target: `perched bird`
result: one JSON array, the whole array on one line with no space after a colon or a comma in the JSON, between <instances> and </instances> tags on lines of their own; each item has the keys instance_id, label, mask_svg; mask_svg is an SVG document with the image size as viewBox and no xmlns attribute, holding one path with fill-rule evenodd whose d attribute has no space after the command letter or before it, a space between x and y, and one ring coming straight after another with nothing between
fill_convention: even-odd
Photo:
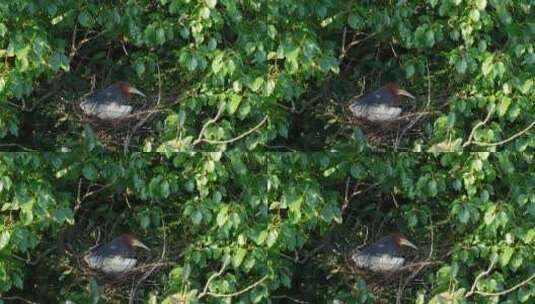
<instances>
[{"instance_id":1,"label":"perched bird","mask_svg":"<svg viewBox=\"0 0 535 304\"><path fill-rule=\"evenodd\" d=\"M416 249L418 248L399 233L394 233L370 245L361 250L354 253L351 258L356 264L360 268L368 269L374 272L390 272L398 270L403 266L405 259L400 256L401 246L407 246Z\"/></svg>"},{"instance_id":2,"label":"perched bird","mask_svg":"<svg viewBox=\"0 0 535 304\"><path fill-rule=\"evenodd\" d=\"M413 99L417 99L412 94L400 88L398 84L394 83L391 83L380 88L373 92L359 98L350 104L349 108L355 117L359 118L363 118L373 122L383 122L390 121L398 117L402 110L400 106L401 96L405 96Z\"/></svg>"},{"instance_id":3,"label":"perched bird","mask_svg":"<svg viewBox=\"0 0 535 304\"><path fill-rule=\"evenodd\" d=\"M151 250L131 234L125 234L114 239L107 244L102 244L93 249L93 250L83 258L90 268L99 270L107 274L116 275L120 275L133 269L137 262L134 247L139 247L147 250Z\"/></svg>"},{"instance_id":4,"label":"perched bird","mask_svg":"<svg viewBox=\"0 0 535 304\"><path fill-rule=\"evenodd\" d=\"M111 85L105 89L89 97L79 105L86 115L92 115L104 120L110 120L124 117L130 114L133 108L127 104L128 98L133 94L137 94L146 97L143 93L126 82L121 81Z\"/></svg>"}]
</instances>

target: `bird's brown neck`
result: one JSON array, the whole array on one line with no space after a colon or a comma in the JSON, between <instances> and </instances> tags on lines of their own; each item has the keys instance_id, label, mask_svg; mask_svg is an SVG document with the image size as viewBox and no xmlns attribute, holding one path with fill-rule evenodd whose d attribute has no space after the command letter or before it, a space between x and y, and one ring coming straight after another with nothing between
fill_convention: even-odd
<instances>
[{"instance_id":1,"label":"bird's brown neck","mask_svg":"<svg viewBox=\"0 0 535 304\"><path fill-rule=\"evenodd\" d=\"M129 88L130 87L128 83L124 82L118 82L117 84L122 94L128 98L131 94Z\"/></svg>"}]
</instances>

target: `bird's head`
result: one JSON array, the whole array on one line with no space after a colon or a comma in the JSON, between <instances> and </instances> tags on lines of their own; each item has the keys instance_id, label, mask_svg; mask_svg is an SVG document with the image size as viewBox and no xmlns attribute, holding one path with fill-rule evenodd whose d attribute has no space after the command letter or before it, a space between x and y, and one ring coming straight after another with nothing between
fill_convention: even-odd
<instances>
[{"instance_id":1,"label":"bird's head","mask_svg":"<svg viewBox=\"0 0 535 304\"><path fill-rule=\"evenodd\" d=\"M407 246L417 250L418 249L417 246L412 243L405 237L399 233L393 233L391 236L392 240L395 242L398 247L405 246Z\"/></svg>"},{"instance_id":2,"label":"bird's head","mask_svg":"<svg viewBox=\"0 0 535 304\"><path fill-rule=\"evenodd\" d=\"M412 99L416 99L416 97L407 91L403 89L400 88L399 84L395 83L391 83L387 85L386 84L386 89L388 89L394 98L394 104L399 105L401 100L400 96L405 96Z\"/></svg>"},{"instance_id":3,"label":"bird's head","mask_svg":"<svg viewBox=\"0 0 535 304\"><path fill-rule=\"evenodd\" d=\"M127 234L122 237L126 244L131 248L135 247L139 247L144 249L150 251L150 248L145 245L134 236L135 235L129 234Z\"/></svg>"},{"instance_id":4,"label":"bird's head","mask_svg":"<svg viewBox=\"0 0 535 304\"><path fill-rule=\"evenodd\" d=\"M133 94L136 94L145 97L147 96L134 87L129 84L128 82L120 81L121 82L117 82L117 85L121 91L126 97L130 97L132 93Z\"/></svg>"}]
</instances>

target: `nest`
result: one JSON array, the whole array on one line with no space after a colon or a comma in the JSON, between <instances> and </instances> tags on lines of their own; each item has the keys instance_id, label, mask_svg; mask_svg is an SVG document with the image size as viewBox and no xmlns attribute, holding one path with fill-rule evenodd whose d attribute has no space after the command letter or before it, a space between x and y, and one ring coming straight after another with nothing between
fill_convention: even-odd
<instances>
[{"instance_id":1,"label":"nest","mask_svg":"<svg viewBox=\"0 0 535 304\"><path fill-rule=\"evenodd\" d=\"M372 122L365 119L358 118L353 115L348 106L343 106L341 112L343 113L342 118L343 123L348 126L360 128L368 144L374 147L381 148L393 148L397 150L401 143L402 138L406 136L416 136L421 137L423 133L423 124L430 115L435 113L431 111L422 111L418 104L414 104L410 107L404 107L401 115L397 118L393 120L385 122Z\"/></svg>"},{"instance_id":2,"label":"nest","mask_svg":"<svg viewBox=\"0 0 535 304\"><path fill-rule=\"evenodd\" d=\"M86 115L82 110L79 102L71 103L71 110L78 124L83 125L87 124L92 127L99 141L107 146L123 147L124 151L128 151L128 147L131 145L130 140L135 135L139 135L145 137L154 132L152 128L152 122L163 112L180 101L178 94L170 94L163 96L161 94L148 96L143 102L137 97L133 98L129 103L133 108L132 113L124 117L118 119L108 120L101 119L95 116Z\"/></svg>"}]
</instances>

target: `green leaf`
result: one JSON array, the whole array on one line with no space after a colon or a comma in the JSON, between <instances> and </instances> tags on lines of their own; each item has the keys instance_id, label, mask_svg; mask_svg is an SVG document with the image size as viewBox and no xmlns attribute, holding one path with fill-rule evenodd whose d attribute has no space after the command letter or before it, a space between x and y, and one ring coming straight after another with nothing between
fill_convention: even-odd
<instances>
[{"instance_id":1,"label":"green leaf","mask_svg":"<svg viewBox=\"0 0 535 304\"><path fill-rule=\"evenodd\" d=\"M363 24L362 19L359 15L355 14L350 14L348 18L348 23L350 27L354 30L355 30L359 29L362 25Z\"/></svg>"},{"instance_id":2,"label":"green leaf","mask_svg":"<svg viewBox=\"0 0 535 304\"><path fill-rule=\"evenodd\" d=\"M507 265L511 259L512 256L514 252L514 249L511 247L505 247L503 250L501 255L500 256L500 262L502 266L503 267Z\"/></svg>"},{"instance_id":3,"label":"green leaf","mask_svg":"<svg viewBox=\"0 0 535 304\"><path fill-rule=\"evenodd\" d=\"M492 71L493 67L493 56L488 56L484 61L482 65L482 72L484 76L487 76Z\"/></svg>"},{"instance_id":4,"label":"green leaf","mask_svg":"<svg viewBox=\"0 0 535 304\"><path fill-rule=\"evenodd\" d=\"M466 61L465 58L461 58L460 60L456 62L455 66L458 73L460 74L464 74L466 71L468 66Z\"/></svg>"},{"instance_id":5,"label":"green leaf","mask_svg":"<svg viewBox=\"0 0 535 304\"><path fill-rule=\"evenodd\" d=\"M83 176L87 179L91 181L97 180L96 179L98 174L96 169L92 164L88 164L83 167L82 172Z\"/></svg>"},{"instance_id":6,"label":"green leaf","mask_svg":"<svg viewBox=\"0 0 535 304\"><path fill-rule=\"evenodd\" d=\"M467 224L470 218L470 213L469 209L465 206L463 206L460 211L458 215L459 219L462 223Z\"/></svg>"},{"instance_id":7,"label":"green leaf","mask_svg":"<svg viewBox=\"0 0 535 304\"><path fill-rule=\"evenodd\" d=\"M6 230L5 230L0 233L0 251L8 245L10 238L10 231ZM2 229L5 229L5 227L2 227Z\"/></svg>"},{"instance_id":8,"label":"green leaf","mask_svg":"<svg viewBox=\"0 0 535 304\"><path fill-rule=\"evenodd\" d=\"M240 104L242 99L241 95L233 94L232 95L230 101L227 105L227 110L229 114L234 114L237 110Z\"/></svg>"},{"instance_id":9,"label":"green leaf","mask_svg":"<svg viewBox=\"0 0 535 304\"><path fill-rule=\"evenodd\" d=\"M506 113L511 103L511 98L507 97L503 97L497 107L497 113L499 117L503 117Z\"/></svg>"},{"instance_id":10,"label":"green leaf","mask_svg":"<svg viewBox=\"0 0 535 304\"><path fill-rule=\"evenodd\" d=\"M88 151L92 151L95 147L97 142L96 137L91 127L87 124L85 124L84 127L84 142L88 149Z\"/></svg>"},{"instance_id":11,"label":"green leaf","mask_svg":"<svg viewBox=\"0 0 535 304\"><path fill-rule=\"evenodd\" d=\"M237 268L240 266L244 259L246 255L247 251L246 249L240 247L238 248L237 248L232 258L232 262L234 267Z\"/></svg>"},{"instance_id":12,"label":"green leaf","mask_svg":"<svg viewBox=\"0 0 535 304\"><path fill-rule=\"evenodd\" d=\"M220 210L217 216L217 223L219 227L222 227L227 222L228 218L228 213L229 209L228 205L224 205Z\"/></svg>"},{"instance_id":13,"label":"green leaf","mask_svg":"<svg viewBox=\"0 0 535 304\"><path fill-rule=\"evenodd\" d=\"M248 84L248 85L251 90L251 91L256 92L258 91L264 82L264 79L261 77L257 77L254 81Z\"/></svg>"},{"instance_id":14,"label":"green leaf","mask_svg":"<svg viewBox=\"0 0 535 304\"><path fill-rule=\"evenodd\" d=\"M209 8L215 8L215 7L217 4L217 0L205 0L206 4Z\"/></svg>"},{"instance_id":15,"label":"green leaf","mask_svg":"<svg viewBox=\"0 0 535 304\"><path fill-rule=\"evenodd\" d=\"M89 11L82 11L78 17L78 22L84 27L89 27L91 26L93 22L93 18L92 17L88 12Z\"/></svg>"},{"instance_id":16,"label":"green leaf","mask_svg":"<svg viewBox=\"0 0 535 304\"><path fill-rule=\"evenodd\" d=\"M266 243L268 247L272 247L275 243L278 238L278 234L277 230L271 230L268 235L266 242Z\"/></svg>"},{"instance_id":17,"label":"green leaf","mask_svg":"<svg viewBox=\"0 0 535 304\"><path fill-rule=\"evenodd\" d=\"M61 53L56 53L50 58L49 63L51 68L55 71L59 70L60 68L64 70L65 71L69 71L69 60L67 56L65 54Z\"/></svg>"}]
</instances>

